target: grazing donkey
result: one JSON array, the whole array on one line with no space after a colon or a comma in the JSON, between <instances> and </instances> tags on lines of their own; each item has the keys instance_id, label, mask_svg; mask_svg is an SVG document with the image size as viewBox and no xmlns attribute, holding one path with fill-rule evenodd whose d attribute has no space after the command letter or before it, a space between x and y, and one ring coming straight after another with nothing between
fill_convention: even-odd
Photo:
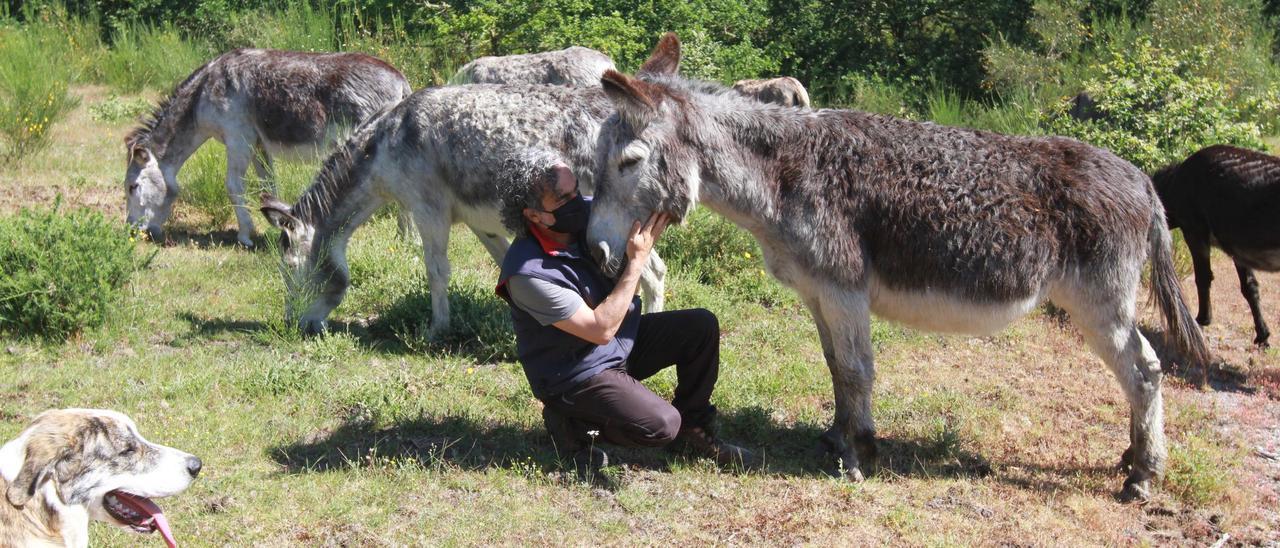
<instances>
[{"instance_id":1,"label":"grazing donkey","mask_svg":"<svg viewBox=\"0 0 1280 548\"><path fill-rule=\"evenodd\" d=\"M256 49L239 49L221 55L193 72L156 108L149 118L126 137L128 163L125 178L128 223L145 229L153 241L163 239L162 226L170 215L179 190L176 175L184 163L209 137L220 141L226 146L227 164L226 186L239 224L238 241L247 248L252 246L253 223L245 207L243 178L251 162L259 177L268 178L272 154L316 158L367 116L410 95L411 89L403 75L387 63L367 55L355 53L324 54Z\"/></svg>"},{"instance_id":2,"label":"grazing donkey","mask_svg":"<svg viewBox=\"0 0 1280 548\"><path fill-rule=\"evenodd\" d=\"M452 223L464 222L499 263L509 244L501 219L500 186L505 175L503 159L530 148L554 150L575 173L585 194L593 188L596 140L602 123L612 112L612 104L601 89L537 85L469 85L422 89L386 113L366 122L327 159L313 183L292 207L264 194L262 212L282 232L281 243L285 262L293 271L286 274L289 307L301 297L310 301L297 317L304 333L324 331L327 316L340 302L350 281L344 250L353 231L384 203L392 199L410 213L421 237L432 302L432 322L429 334L433 337L449 329L448 279L451 271L446 251ZM642 280L646 311L662 309L664 266L655 254Z\"/></svg>"},{"instance_id":3,"label":"grazing donkey","mask_svg":"<svg viewBox=\"0 0 1280 548\"><path fill-rule=\"evenodd\" d=\"M790 77L777 77L779 78L752 80L739 80L733 85L733 89L743 94L763 102L772 103L784 106L810 107L810 100L806 89L797 79Z\"/></svg>"},{"instance_id":4,"label":"grazing donkey","mask_svg":"<svg viewBox=\"0 0 1280 548\"><path fill-rule=\"evenodd\" d=\"M1161 207L1147 175L1111 153L1066 138L1021 138L843 110L805 110L758 103L720 86L668 76L641 80L611 71L601 81L619 113L601 129L595 201L587 239L609 272L617 272L630 225L657 210L682 219L699 201L751 232L761 245L770 274L798 292L813 315L835 390L835 423L822 437L855 481L874 463L877 451L870 405L874 375L869 313L926 330L991 334L1049 299L1069 312L1090 346L1117 376L1131 407L1130 445L1121 460L1132 468L1121 492L1125 498L1145 497L1166 463L1159 360L1135 324L1135 302L1145 261L1153 261L1153 292L1176 348L1201 361L1206 359L1205 343L1181 296ZM668 35L645 65L679 63L679 41Z\"/></svg>"},{"instance_id":5,"label":"grazing donkey","mask_svg":"<svg viewBox=\"0 0 1280 548\"><path fill-rule=\"evenodd\" d=\"M602 52L579 46L574 46L561 50L517 55L480 57L463 66L450 80L450 84L533 84L566 85L576 87L597 87L604 72L615 68L611 59Z\"/></svg>"},{"instance_id":6,"label":"grazing donkey","mask_svg":"<svg viewBox=\"0 0 1280 548\"><path fill-rule=\"evenodd\" d=\"M1256 334L1254 343L1265 348L1268 344L1269 331L1260 308L1258 283L1252 270L1280 271L1280 158L1251 150L1224 145L1216 145L1201 149L1182 162L1160 169L1153 177L1155 187L1163 203L1170 228L1181 228L1192 257L1198 294L1198 321L1202 326L1211 324L1210 287L1213 277L1210 262L1210 247L1214 244L1233 258L1239 278L1242 292L1251 310Z\"/></svg>"}]
</instances>

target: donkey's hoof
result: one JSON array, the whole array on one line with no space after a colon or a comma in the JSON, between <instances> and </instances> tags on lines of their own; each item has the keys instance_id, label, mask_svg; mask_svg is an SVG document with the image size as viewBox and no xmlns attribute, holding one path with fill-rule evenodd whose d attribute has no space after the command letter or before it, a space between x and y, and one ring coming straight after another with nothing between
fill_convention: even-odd
<instances>
[{"instance_id":1,"label":"donkey's hoof","mask_svg":"<svg viewBox=\"0 0 1280 548\"><path fill-rule=\"evenodd\" d=\"M1211 316L1207 315L1197 315L1196 322L1201 326L1206 326L1211 325L1212 321Z\"/></svg>"},{"instance_id":2,"label":"donkey's hoof","mask_svg":"<svg viewBox=\"0 0 1280 548\"><path fill-rule=\"evenodd\" d=\"M847 467L841 466L843 479L852 483L861 483L865 481L865 476L860 468L855 466L853 467Z\"/></svg>"},{"instance_id":3,"label":"donkey's hoof","mask_svg":"<svg viewBox=\"0 0 1280 548\"><path fill-rule=\"evenodd\" d=\"M1254 345L1260 349L1265 350L1269 348L1269 334L1265 335L1259 335L1254 341Z\"/></svg>"},{"instance_id":4,"label":"donkey's hoof","mask_svg":"<svg viewBox=\"0 0 1280 548\"><path fill-rule=\"evenodd\" d=\"M237 244L245 249L252 250L256 247L251 237L239 236L237 239Z\"/></svg>"},{"instance_id":5,"label":"donkey's hoof","mask_svg":"<svg viewBox=\"0 0 1280 548\"><path fill-rule=\"evenodd\" d=\"M1130 445L1123 453L1117 466L1118 469L1122 471L1128 471L1132 467L1133 461L1133 449Z\"/></svg>"},{"instance_id":6,"label":"donkey's hoof","mask_svg":"<svg viewBox=\"0 0 1280 548\"><path fill-rule=\"evenodd\" d=\"M1130 479L1126 480L1122 490L1118 496L1119 501L1123 503L1131 503L1144 504L1150 500L1150 480L1134 481Z\"/></svg>"}]
</instances>

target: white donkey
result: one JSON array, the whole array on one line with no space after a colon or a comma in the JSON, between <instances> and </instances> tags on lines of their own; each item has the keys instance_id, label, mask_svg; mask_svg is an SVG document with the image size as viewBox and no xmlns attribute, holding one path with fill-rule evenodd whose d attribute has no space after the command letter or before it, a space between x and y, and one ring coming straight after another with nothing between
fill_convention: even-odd
<instances>
[{"instance_id":1,"label":"white donkey","mask_svg":"<svg viewBox=\"0 0 1280 548\"><path fill-rule=\"evenodd\" d=\"M574 46L562 50L505 56L494 56L478 58L463 66L450 80L450 84L533 84L566 85L577 87L597 87L604 72L616 68L611 59L605 53L579 46Z\"/></svg>"},{"instance_id":2,"label":"white donkey","mask_svg":"<svg viewBox=\"0 0 1280 548\"><path fill-rule=\"evenodd\" d=\"M601 124L610 115L612 106L600 87L586 88L540 85L463 85L420 90L388 112L371 118L328 158L313 183L292 206L264 194L262 212L281 232L281 246L286 266L287 317L296 318L305 334L324 331L328 315L341 301L350 282L345 251L350 235L387 201L398 202L402 210L410 213L421 237L432 305L431 338L447 331L449 324L448 280L451 273L447 253L451 224L464 222L499 263L509 244L500 211L504 180L511 176L509 159L531 148L554 152L575 173L584 194L594 188L595 151ZM642 278L646 311L662 310L665 266L655 256Z\"/></svg>"},{"instance_id":3,"label":"white donkey","mask_svg":"<svg viewBox=\"0 0 1280 548\"><path fill-rule=\"evenodd\" d=\"M226 185L239 225L238 242L251 248L254 226L245 205L243 179L251 162L258 176L268 179L272 154L303 158L319 157L368 116L409 96L412 90L403 75L387 63L367 55L355 53L314 53L253 49L238 49L221 55L193 72L155 109L152 115L126 137L128 163L125 178L128 223L146 230L152 240L163 240L163 225L170 216L179 191L177 173L188 158L207 140L214 137L226 146L227 164Z\"/></svg>"},{"instance_id":4,"label":"white donkey","mask_svg":"<svg viewBox=\"0 0 1280 548\"><path fill-rule=\"evenodd\" d=\"M824 439L855 481L876 461L876 444L871 402L874 373L869 317L872 313L923 329L981 334L996 331L1048 299L1067 311L1086 341L1116 375L1130 405L1129 447L1120 459L1130 469L1121 496L1143 499L1165 465L1160 360L1135 324L1135 308L1144 265L1150 259L1153 298L1163 316L1171 345L1199 364L1208 358L1205 342L1183 300L1161 205L1145 173L1109 152L1070 139L1014 137L841 110L785 108L751 101L721 86L669 77L637 79L610 71L602 81L618 112L600 131L596 192L587 241L600 252L606 272L617 272L631 223L659 210L680 219L699 201L751 232L761 245L770 274L798 292L812 313L835 391L835 418ZM669 34L646 64L678 64L679 43Z\"/></svg>"}]
</instances>

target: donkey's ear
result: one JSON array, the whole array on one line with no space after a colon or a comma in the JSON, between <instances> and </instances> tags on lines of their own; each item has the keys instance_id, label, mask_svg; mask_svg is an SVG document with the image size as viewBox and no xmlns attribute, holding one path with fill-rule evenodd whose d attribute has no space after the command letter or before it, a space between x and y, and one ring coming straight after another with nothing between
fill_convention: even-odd
<instances>
[{"instance_id":1,"label":"donkey's ear","mask_svg":"<svg viewBox=\"0 0 1280 548\"><path fill-rule=\"evenodd\" d=\"M664 91L660 86L627 76L616 71L607 70L602 77L601 84L606 94L616 106L622 119L628 123L634 133L639 134L658 114L658 105L661 101Z\"/></svg>"},{"instance_id":2,"label":"donkey's ear","mask_svg":"<svg viewBox=\"0 0 1280 548\"><path fill-rule=\"evenodd\" d=\"M13 482L9 484L5 494L8 501L15 506L24 506L51 477L57 458L57 453L49 439L32 434L27 438L25 446L21 451L23 458L21 467Z\"/></svg>"},{"instance_id":3,"label":"donkey's ear","mask_svg":"<svg viewBox=\"0 0 1280 548\"><path fill-rule=\"evenodd\" d=\"M635 74L639 77L654 75L673 75L677 73L681 56L681 45L676 33L668 32L661 37L651 55Z\"/></svg>"},{"instance_id":4,"label":"donkey's ear","mask_svg":"<svg viewBox=\"0 0 1280 548\"><path fill-rule=\"evenodd\" d=\"M261 206L260 210L272 226L287 231L293 231L299 224L298 219L292 214L292 210L290 206L282 202L269 193L265 192L260 195Z\"/></svg>"},{"instance_id":5,"label":"donkey's ear","mask_svg":"<svg viewBox=\"0 0 1280 548\"><path fill-rule=\"evenodd\" d=\"M144 166L150 161L150 153L144 148L142 146L132 145L129 151L129 157L131 161Z\"/></svg>"}]
</instances>

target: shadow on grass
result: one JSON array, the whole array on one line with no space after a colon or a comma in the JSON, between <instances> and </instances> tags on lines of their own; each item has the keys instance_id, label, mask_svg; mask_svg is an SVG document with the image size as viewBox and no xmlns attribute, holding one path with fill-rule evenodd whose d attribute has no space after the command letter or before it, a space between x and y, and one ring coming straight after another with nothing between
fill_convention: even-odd
<instances>
[{"instance_id":1,"label":"shadow on grass","mask_svg":"<svg viewBox=\"0 0 1280 548\"><path fill-rule=\"evenodd\" d=\"M222 248L227 247L245 249L238 244L238 234L236 230L226 229L209 230L180 224L165 227L165 240L162 245L166 247L189 247L200 249ZM269 247L264 234L254 234L252 240L255 245L250 251L259 252L265 250Z\"/></svg>"},{"instance_id":2,"label":"shadow on grass","mask_svg":"<svg viewBox=\"0 0 1280 548\"><path fill-rule=\"evenodd\" d=\"M369 467L397 466L410 461L429 469L480 471L490 469L528 471L531 465L546 475L571 469L557 454L549 436L543 429L478 421L469 417L424 417L383 427L360 421L349 421L337 428L317 431L294 443L270 448L267 455L290 473L317 473ZM764 408L754 407L721 414L722 438L744 445L763 457L761 473L795 477L835 477L839 473L832 458L816 450L822 429L809 425L786 427L773 422ZM955 447L922 440L881 439L880 444L880 474L934 477L981 477L990 473L990 467L983 458ZM602 444L612 463L654 470L670 470L673 464L691 459L660 449L625 448Z\"/></svg>"},{"instance_id":3,"label":"shadow on grass","mask_svg":"<svg viewBox=\"0 0 1280 548\"><path fill-rule=\"evenodd\" d=\"M720 413L721 437L729 441L743 444L763 456L765 472L793 476L837 476L840 472L834 455L827 452L825 446L819 439L826 429L810 424L787 426L779 424L771 418L769 410L756 406ZM917 477L983 477L991 473L991 467L985 458L961 447L958 438L943 437L936 439L916 439L878 438L877 445L879 458L877 474Z\"/></svg>"},{"instance_id":4,"label":"shadow on grass","mask_svg":"<svg viewBox=\"0 0 1280 548\"><path fill-rule=\"evenodd\" d=\"M422 354L432 356L448 356L479 364L516 360L514 338L507 305L495 296L482 294L478 291L462 289L450 292L451 325L448 331L431 338L428 330L431 316L430 297L427 293L412 292L400 297L370 322L349 322L330 320L328 332L349 334L363 349L389 355ZM261 321L203 317L192 311L182 311L177 317L190 325L191 331L177 338L184 345L206 340L225 340L226 335L244 335L264 344L287 343L292 335L279 333L280 328Z\"/></svg>"},{"instance_id":5,"label":"shadow on grass","mask_svg":"<svg viewBox=\"0 0 1280 548\"><path fill-rule=\"evenodd\" d=\"M1198 386L1202 383L1205 374L1199 365L1188 365L1189 360L1180 355L1176 350L1166 343L1165 333L1142 325L1139 330L1152 346L1167 374L1191 385ZM1257 392L1257 387L1249 386L1247 376L1229 364L1224 363L1215 356L1213 363L1209 364L1208 384L1214 391L1252 394ZM1213 353L1210 347L1211 357Z\"/></svg>"}]
</instances>

